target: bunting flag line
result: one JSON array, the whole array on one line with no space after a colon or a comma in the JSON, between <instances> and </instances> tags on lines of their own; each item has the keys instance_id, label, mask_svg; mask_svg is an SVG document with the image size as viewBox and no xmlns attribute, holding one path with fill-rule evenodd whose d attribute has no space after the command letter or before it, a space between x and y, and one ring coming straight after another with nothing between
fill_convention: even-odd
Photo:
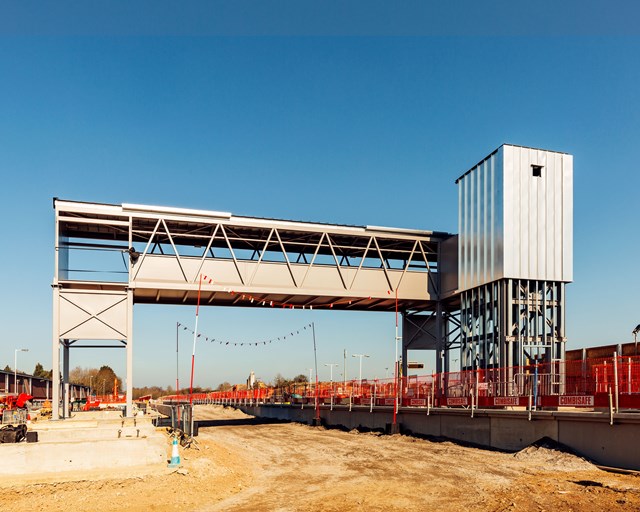
<instances>
[{"instance_id":1,"label":"bunting flag line","mask_svg":"<svg viewBox=\"0 0 640 512\"><path fill-rule=\"evenodd\" d=\"M196 338L204 338L204 340L226 346L256 346L265 345L280 341L285 341L289 337L293 337L299 335L303 331L307 330L307 328L311 328L311 323L307 324L298 329L291 331L286 335L276 337L266 340L246 342L231 341L204 336L200 333L197 333ZM190 333L195 336L194 330L187 326L178 322L177 326Z\"/></svg>"}]
</instances>

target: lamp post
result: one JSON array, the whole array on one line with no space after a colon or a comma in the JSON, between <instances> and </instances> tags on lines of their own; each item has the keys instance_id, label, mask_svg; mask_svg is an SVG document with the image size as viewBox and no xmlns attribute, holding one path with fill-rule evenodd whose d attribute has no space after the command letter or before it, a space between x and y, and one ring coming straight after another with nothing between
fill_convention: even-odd
<instances>
[{"instance_id":1,"label":"lamp post","mask_svg":"<svg viewBox=\"0 0 640 512\"><path fill-rule=\"evenodd\" d=\"M347 351L345 348L343 351L343 362L344 366L343 371L343 384L346 389L347 373Z\"/></svg>"},{"instance_id":2,"label":"lamp post","mask_svg":"<svg viewBox=\"0 0 640 512\"><path fill-rule=\"evenodd\" d=\"M333 367L337 367L340 365L337 363L325 363L324 366L326 366L330 367L330 381L332 385L333 383Z\"/></svg>"},{"instance_id":3,"label":"lamp post","mask_svg":"<svg viewBox=\"0 0 640 512\"><path fill-rule=\"evenodd\" d=\"M359 359L359 383L361 386L362 382L362 359L365 358L369 358L370 356L366 354L352 354L352 357L358 357Z\"/></svg>"},{"instance_id":4,"label":"lamp post","mask_svg":"<svg viewBox=\"0 0 640 512\"><path fill-rule=\"evenodd\" d=\"M388 379L388 372L389 368L387 366L385 369L385 379Z\"/></svg>"},{"instance_id":5,"label":"lamp post","mask_svg":"<svg viewBox=\"0 0 640 512\"><path fill-rule=\"evenodd\" d=\"M330 382L332 397L334 393L333 378L333 367L337 367L340 365L337 363L325 363L324 366L326 366L330 367Z\"/></svg>"},{"instance_id":6,"label":"lamp post","mask_svg":"<svg viewBox=\"0 0 640 512\"><path fill-rule=\"evenodd\" d=\"M334 390L333 379L333 369L334 365L336 368L340 365L337 363L325 363L324 366L328 366L330 369L330 384L331 388L330 403L331 410L333 410L334 394L335 394Z\"/></svg>"},{"instance_id":7,"label":"lamp post","mask_svg":"<svg viewBox=\"0 0 640 512\"><path fill-rule=\"evenodd\" d=\"M15 349L14 356L14 391L16 395L18 394L17 381L17 353L20 352L27 352L30 350L26 348L21 348L19 349Z\"/></svg>"},{"instance_id":8,"label":"lamp post","mask_svg":"<svg viewBox=\"0 0 640 512\"><path fill-rule=\"evenodd\" d=\"M90 375L90 381L89 394L91 397L92 393L92 381L93 377L94 376Z\"/></svg>"}]
</instances>

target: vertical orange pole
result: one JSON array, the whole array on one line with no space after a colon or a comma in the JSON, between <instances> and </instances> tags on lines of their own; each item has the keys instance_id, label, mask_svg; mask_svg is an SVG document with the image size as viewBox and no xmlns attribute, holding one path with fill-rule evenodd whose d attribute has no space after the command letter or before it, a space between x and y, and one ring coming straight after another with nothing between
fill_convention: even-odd
<instances>
[{"instance_id":1,"label":"vertical orange pole","mask_svg":"<svg viewBox=\"0 0 640 512\"><path fill-rule=\"evenodd\" d=\"M198 328L199 307L200 303L201 291L202 278L202 274L200 274L198 290L195 323L194 337L192 355L191 365L190 388L190 396L189 403L192 404L192 395L193 385L194 369L195 353Z\"/></svg>"},{"instance_id":2,"label":"vertical orange pole","mask_svg":"<svg viewBox=\"0 0 640 512\"><path fill-rule=\"evenodd\" d=\"M180 325L178 321L176 324L176 395L180 395L179 388L179 342L178 344L179 336L179 329Z\"/></svg>"}]
</instances>

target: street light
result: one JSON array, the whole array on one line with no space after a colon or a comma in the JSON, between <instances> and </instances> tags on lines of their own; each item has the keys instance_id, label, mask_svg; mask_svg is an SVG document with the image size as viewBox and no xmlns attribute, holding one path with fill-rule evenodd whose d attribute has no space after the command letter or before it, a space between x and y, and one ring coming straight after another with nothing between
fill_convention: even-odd
<instances>
[{"instance_id":1,"label":"street light","mask_svg":"<svg viewBox=\"0 0 640 512\"><path fill-rule=\"evenodd\" d=\"M385 369L385 378L388 379L388 372L389 368L387 366Z\"/></svg>"},{"instance_id":2,"label":"street light","mask_svg":"<svg viewBox=\"0 0 640 512\"><path fill-rule=\"evenodd\" d=\"M90 397L92 395L91 390L92 392L92 381L93 377L94 376L90 375L90 386L89 393Z\"/></svg>"},{"instance_id":3,"label":"street light","mask_svg":"<svg viewBox=\"0 0 640 512\"><path fill-rule=\"evenodd\" d=\"M330 402L331 410L333 410L334 393L333 376L333 366L337 367L340 365L337 363L325 363L324 366L326 366L330 367L330 383L331 389Z\"/></svg>"},{"instance_id":4,"label":"street light","mask_svg":"<svg viewBox=\"0 0 640 512\"><path fill-rule=\"evenodd\" d=\"M362 382L362 359L366 357L367 358L371 357L370 356L366 354L352 354L352 357L358 357L359 359L359 383L361 386Z\"/></svg>"},{"instance_id":5,"label":"street light","mask_svg":"<svg viewBox=\"0 0 640 512\"><path fill-rule=\"evenodd\" d=\"M343 351L343 361L344 365L343 374L343 384L346 389L347 373L347 351L345 348Z\"/></svg>"},{"instance_id":6,"label":"street light","mask_svg":"<svg viewBox=\"0 0 640 512\"><path fill-rule=\"evenodd\" d=\"M337 367L340 365L337 363L325 363L324 366L326 366L330 367L330 381L332 385L333 383L333 366Z\"/></svg>"},{"instance_id":7,"label":"street light","mask_svg":"<svg viewBox=\"0 0 640 512\"><path fill-rule=\"evenodd\" d=\"M30 350L26 348L22 348L20 349L15 349L14 358L14 391L17 395L18 394L17 381L17 353L20 352L27 352Z\"/></svg>"}]
</instances>

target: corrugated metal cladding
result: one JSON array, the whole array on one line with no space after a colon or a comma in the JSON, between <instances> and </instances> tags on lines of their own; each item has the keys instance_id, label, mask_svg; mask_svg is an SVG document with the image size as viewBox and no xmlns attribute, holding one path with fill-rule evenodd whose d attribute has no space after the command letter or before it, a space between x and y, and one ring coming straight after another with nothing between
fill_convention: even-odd
<instances>
[{"instance_id":1,"label":"corrugated metal cladding","mask_svg":"<svg viewBox=\"0 0 640 512\"><path fill-rule=\"evenodd\" d=\"M510 278L568 282L573 280L573 157L567 154L508 145L504 145L458 179L459 198L459 290L465 290L503 278Z\"/></svg>"}]
</instances>

